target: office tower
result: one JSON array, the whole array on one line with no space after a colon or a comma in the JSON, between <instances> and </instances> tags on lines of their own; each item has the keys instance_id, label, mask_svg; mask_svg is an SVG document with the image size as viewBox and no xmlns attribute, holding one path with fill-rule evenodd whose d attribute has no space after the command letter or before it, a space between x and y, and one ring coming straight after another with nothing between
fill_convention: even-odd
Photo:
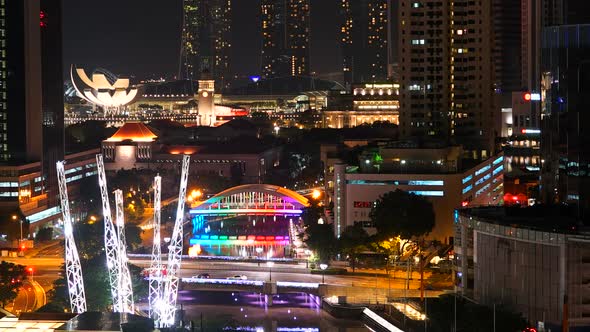
<instances>
[{"instance_id":1,"label":"office tower","mask_svg":"<svg viewBox=\"0 0 590 332\"><path fill-rule=\"evenodd\" d=\"M309 51L310 29L310 0L262 0L261 7L262 56L261 54L262 74L266 78L289 76L309 76Z\"/></svg>"},{"instance_id":2,"label":"office tower","mask_svg":"<svg viewBox=\"0 0 590 332\"><path fill-rule=\"evenodd\" d=\"M450 2L445 0L401 0L398 18L400 22L398 46L401 83L400 124L400 133L402 137L431 137L463 145L467 155L477 158L488 158L495 150L495 139L499 132L499 113L494 94L494 75L492 57L492 33L491 0L473 1L462 0Z\"/></svg>"},{"instance_id":3,"label":"office tower","mask_svg":"<svg viewBox=\"0 0 590 332\"><path fill-rule=\"evenodd\" d=\"M587 97L590 93L590 24L578 24L547 27L543 29L542 44L543 88L542 129L541 152L543 163L541 171L541 191L544 202L566 202L577 205L579 218L587 221L590 217L590 138L589 130L590 114L587 110L590 108L590 101Z\"/></svg>"},{"instance_id":4,"label":"office tower","mask_svg":"<svg viewBox=\"0 0 590 332\"><path fill-rule=\"evenodd\" d=\"M31 222L39 220L48 216L42 211L42 207L54 208L53 213L58 213L58 193L54 162L64 159L64 123L62 55L62 0L24 1L0 1L0 24L3 32L0 36L1 57L0 82L0 171L4 178L0 185L4 190L0 195L3 209L13 209L18 206Z\"/></svg>"},{"instance_id":5,"label":"office tower","mask_svg":"<svg viewBox=\"0 0 590 332\"><path fill-rule=\"evenodd\" d=\"M63 98L64 92L62 63L62 0L42 0L40 4L41 51L42 69L42 104L43 148L42 171L46 178L45 184L48 195L48 205L53 206L59 205L59 195L55 163L64 159L64 102Z\"/></svg>"},{"instance_id":6,"label":"office tower","mask_svg":"<svg viewBox=\"0 0 590 332\"><path fill-rule=\"evenodd\" d=\"M198 80L202 72L208 72L218 82L217 86L221 88L229 87L230 80L231 16L231 0L183 0L183 21L180 65L178 79Z\"/></svg>"},{"instance_id":7,"label":"office tower","mask_svg":"<svg viewBox=\"0 0 590 332\"><path fill-rule=\"evenodd\" d=\"M0 61L2 65L0 71L0 161L4 163L15 163L41 160L42 154L42 116L41 109L42 95L40 34L39 1L26 0L22 1L0 1L0 24L3 32L0 36Z\"/></svg>"},{"instance_id":8,"label":"office tower","mask_svg":"<svg viewBox=\"0 0 590 332\"><path fill-rule=\"evenodd\" d=\"M340 37L343 60L343 66L344 80L346 84L385 81L388 77L388 66L392 64L391 45L392 30L391 17L391 0L341 0L339 9L340 25Z\"/></svg>"}]
</instances>

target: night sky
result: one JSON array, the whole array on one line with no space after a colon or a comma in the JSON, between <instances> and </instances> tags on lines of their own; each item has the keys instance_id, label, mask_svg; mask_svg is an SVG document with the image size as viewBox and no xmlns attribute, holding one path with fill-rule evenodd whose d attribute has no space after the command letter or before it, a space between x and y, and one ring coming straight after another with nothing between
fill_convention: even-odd
<instances>
[{"instance_id":1,"label":"night sky","mask_svg":"<svg viewBox=\"0 0 590 332\"><path fill-rule=\"evenodd\" d=\"M180 0L64 0L64 68L69 69L70 64L76 64L90 69L100 66L117 74L134 76L138 79L175 75L178 69L182 9ZM259 0L233 0L233 22L232 61L233 71L240 75L258 74L260 61L259 12ZM337 0L311 0L312 13L311 56L311 70L320 73L339 72L341 65L338 42L338 27L336 21Z\"/></svg>"}]
</instances>

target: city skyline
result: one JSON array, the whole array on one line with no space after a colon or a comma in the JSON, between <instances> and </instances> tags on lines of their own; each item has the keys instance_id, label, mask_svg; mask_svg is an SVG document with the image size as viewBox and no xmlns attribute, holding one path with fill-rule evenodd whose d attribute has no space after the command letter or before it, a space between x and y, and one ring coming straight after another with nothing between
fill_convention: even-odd
<instances>
[{"instance_id":1,"label":"city skyline","mask_svg":"<svg viewBox=\"0 0 590 332\"><path fill-rule=\"evenodd\" d=\"M182 25L182 0L163 2L159 0L149 0L145 1L133 0L122 3L110 0L105 3L81 3L71 0L64 0L64 68L74 64L92 69L100 67L125 76L131 75L140 79L167 77L171 78L177 75L179 66ZM231 60L230 71L240 76L261 75L260 0L248 4L242 1L232 1L232 38L230 56ZM330 14L337 12L337 0L311 0L310 71L325 75L342 71L340 61L333 61L340 58L337 18ZM118 11L109 10L117 5ZM77 29L82 25L89 29ZM63 77L67 77L67 69Z\"/></svg>"}]
</instances>

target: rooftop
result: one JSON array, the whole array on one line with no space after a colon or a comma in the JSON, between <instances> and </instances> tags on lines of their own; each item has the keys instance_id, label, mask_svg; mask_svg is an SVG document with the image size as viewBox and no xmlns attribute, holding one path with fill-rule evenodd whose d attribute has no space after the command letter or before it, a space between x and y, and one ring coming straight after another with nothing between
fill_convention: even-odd
<instances>
[{"instance_id":1,"label":"rooftop","mask_svg":"<svg viewBox=\"0 0 590 332\"><path fill-rule=\"evenodd\" d=\"M473 217L489 223L535 230L549 232L577 234L588 231L574 216L574 207L566 205L537 205L525 208L514 206L507 207L497 206L468 208L459 210L459 214L466 217Z\"/></svg>"},{"instance_id":2,"label":"rooftop","mask_svg":"<svg viewBox=\"0 0 590 332\"><path fill-rule=\"evenodd\" d=\"M117 130L114 135L107 139L107 141L113 141L118 142L126 140L131 140L137 142L150 142L156 139L157 135L144 124L140 122L127 122L122 127Z\"/></svg>"}]
</instances>

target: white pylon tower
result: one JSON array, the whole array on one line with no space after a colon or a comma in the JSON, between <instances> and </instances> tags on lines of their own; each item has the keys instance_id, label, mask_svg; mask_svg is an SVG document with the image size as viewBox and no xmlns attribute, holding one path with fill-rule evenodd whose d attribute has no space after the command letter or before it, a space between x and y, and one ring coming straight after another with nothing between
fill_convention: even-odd
<instances>
[{"instance_id":1,"label":"white pylon tower","mask_svg":"<svg viewBox=\"0 0 590 332\"><path fill-rule=\"evenodd\" d=\"M162 271L163 267L161 257L161 239L160 235L161 221L161 178L159 175L154 178L154 194L153 235L153 244L150 267L149 292L149 315L156 323L160 317L161 302L163 293L162 286Z\"/></svg>"},{"instance_id":2,"label":"white pylon tower","mask_svg":"<svg viewBox=\"0 0 590 332\"><path fill-rule=\"evenodd\" d=\"M102 154L96 154L98 178L101 194L104 224L104 238L108 272L114 312L123 312L123 308L119 294L119 272L121 271L119 255L119 245L117 235L117 233L113 224L108 193L104 164Z\"/></svg>"},{"instance_id":3,"label":"white pylon tower","mask_svg":"<svg viewBox=\"0 0 590 332\"><path fill-rule=\"evenodd\" d=\"M116 224L118 243L119 247L118 253L118 257L120 261L119 266L120 270L118 274L119 289L118 292L119 300L121 304L121 312L134 313L133 290L132 283L128 263L126 241L124 227L124 210L123 193L120 189L114 190L116 209Z\"/></svg>"},{"instance_id":4,"label":"white pylon tower","mask_svg":"<svg viewBox=\"0 0 590 332\"><path fill-rule=\"evenodd\" d=\"M73 234L73 224L70 212L65 173L63 160L56 163L62 214L64 222L65 246L65 258L66 272L69 295L71 311L74 313L83 313L87 310L84 286L80 261Z\"/></svg>"},{"instance_id":5,"label":"white pylon tower","mask_svg":"<svg viewBox=\"0 0 590 332\"><path fill-rule=\"evenodd\" d=\"M184 207L186 195L190 156L184 154L182 162L182 167L178 200L175 223L169 247L167 271L165 282L161 320L161 324L168 327L174 325L179 279L179 272L181 264L181 259L183 244L183 233Z\"/></svg>"}]
</instances>

